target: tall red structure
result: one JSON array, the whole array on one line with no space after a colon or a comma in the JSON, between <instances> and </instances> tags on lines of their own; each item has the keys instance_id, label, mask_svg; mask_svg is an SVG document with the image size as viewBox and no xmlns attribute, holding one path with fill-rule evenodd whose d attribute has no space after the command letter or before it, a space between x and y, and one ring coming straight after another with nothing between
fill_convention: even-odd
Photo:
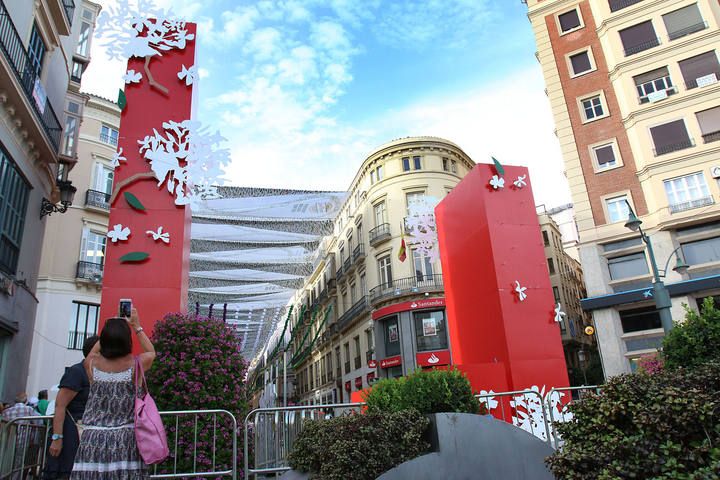
<instances>
[{"instance_id":1,"label":"tall red structure","mask_svg":"<svg viewBox=\"0 0 720 480\"><path fill-rule=\"evenodd\" d=\"M520 167L500 167L479 163L435 209L445 291L450 342L454 364L467 374L474 389L499 392L522 390L535 386L541 388L564 387L569 385L559 329L555 321L555 307L541 235L527 169Z\"/></svg>"},{"instance_id":2,"label":"tall red structure","mask_svg":"<svg viewBox=\"0 0 720 480\"><path fill-rule=\"evenodd\" d=\"M125 90L127 103L121 115L118 149L126 159L115 169L114 186L109 222L110 232L117 225L130 228L132 234L126 239L113 243L108 239L104 270L101 311L101 319L117 316L120 298L130 298L139 311L143 327L150 333L156 321L169 312L185 311L187 307L191 214L189 206L177 206L166 185L158 186L158 179L151 176L149 164L140 151L138 142L155 131L163 131L163 122L191 120L193 87L177 76L184 68L193 66L195 61L195 24L186 23L187 41L183 48L175 48L155 54L148 65L145 57L129 59L127 70L142 74L141 82L127 84ZM121 258L132 252L138 252L150 255L146 260L123 262ZM145 210L134 209L125 197L125 192L129 192L140 201ZM162 226L164 232L169 234L169 243L154 238L148 231L156 231Z\"/></svg>"}]
</instances>

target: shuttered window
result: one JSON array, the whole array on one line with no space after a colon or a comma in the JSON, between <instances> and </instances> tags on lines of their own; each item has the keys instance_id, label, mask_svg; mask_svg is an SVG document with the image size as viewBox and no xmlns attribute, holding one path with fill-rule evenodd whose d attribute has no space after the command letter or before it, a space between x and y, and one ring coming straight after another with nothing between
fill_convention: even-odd
<instances>
[{"instance_id":1,"label":"shuttered window","mask_svg":"<svg viewBox=\"0 0 720 480\"><path fill-rule=\"evenodd\" d=\"M647 21L619 31L620 36L626 56L632 55L654 47L660 44L653 26L652 21Z\"/></svg>"},{"instance_id":2,"label":"shuttered window","mask_svg":"<svg viewBox=\"0 0 720 480\"><path fill-rule=\"evenodd\" d=\"M655 146L655 155L657 156L688 148L693 145L686 128L684 120L678 120L650 128L651 137Z\"/></svg>"},{"instance_id":3,"label":"shuttered window","mask_svg":"<svg viewBox=\"0 0 720 480\"><path fill-rule=\"evenodd\" d=\"M649 102L648 97L654 94L656 95L660 92L664 92L667 96L676 93L667 67L663 67L634 77L633 77L641 103Z\"/></svg>"},{"instance_id":4,"label":"shuttered window","mask_svg":"<svg viewBox=\"0 0 720 480\"><path fill-rule=\"evenodd\" d=\"M720 64L716 53L714 50L680 61L679 66L688 89L697 88L699 83L702 85L710 82L717 81L720 77Z\"/></svg>"},{"instance_id":5,"label":"shuttered window","mask_svg":"<svg viewBox=\"0 0 720 480\"><path fill-rule=\"evenodd\" d=\"M10 274L15 274L16 272L22 238L30 188L30 186L20 174L18 169L5 150L0 145L0 270Z\"/></svg>"},{"instance_id":6,"label":"shuttered window","mask_svg":"<svg viewBox=\"0 0 720 480\"><path fill-rule=\"evenodd\" d=\"M704 142L707 143L720 140L720 106L695 113L700 127Z\"/></svg>"},{"instance_id":7,"label":"shuttered window","mask_svg":"<svg viewBox=\"0 0 720 480\"><path fill-rule=\"evenodd\" d=\"M573 75L579 75L588 71L592 70L592 65L590 60L588 51L584 51L569 57L572 69Z\"/></svg>"},{"instance_id":8,"label":"shuttered window","mask_svg":"<svg viewBox=\"0 0 720 480\"><path fill-rule=\"evenodd\" d=\"M692 4L664 15L662 17L666 27L668 34L670 40L674 40L705 29L706 25L703 19L697 4Z\"/></svg>"},{"instance_id":9,"label":"shuttered window","mask_svg":"<svg viewBox=\"0 0 720 480\"><path fill-rule=\"evenodd\" d=\"M580 18L577 9L574 9L570 11L562 14L558 16L558 20L560 25L561 30L563 33L577 28L581 26Z\"/></svg>"}]
</instances>

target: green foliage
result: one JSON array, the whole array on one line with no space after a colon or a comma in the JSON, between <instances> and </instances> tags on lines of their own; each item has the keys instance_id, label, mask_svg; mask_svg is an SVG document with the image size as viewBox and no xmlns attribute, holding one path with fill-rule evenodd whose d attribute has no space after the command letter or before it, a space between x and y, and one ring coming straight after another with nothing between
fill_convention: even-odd
<instances>
[{"instance_id":1,"label":"green foliage","mask_svg":"<svg viewBox=\"0 0 720 480\"><path fill-rule=\"evenodd\" d=\"M480 403L474 398L469 380L457 368L449 370L419 370L407 376L396 379L384 379L377 383L366 396L367 408L369 412L395 412L413 409L421 413L426 414L445 412L472 413L478 413Z\"/></svg>"},{"instance_id":2,"label":"green foliage","mask_svg":"<svg viewBox=\"0 0 720 480\"><path fill-rule=\"evenodd\" d=\"M709 297L704 300L700 314L685 306L686 312L686 319L683 323L677 324L666 336L663 343L663 356L666 368L675 368L682 367L691 368L711 361L720 362L720 310L715 307L713 299Z\"/></svg>"},{"instance_id":3,"label":"green foliage","mask_svg":"<svg viewBox=\"0 0 720 480\"><path fill-rule=\"evenodd\" d=\"M390 413L370 413L317 421L309 421L301 431L288 457L290 465L293 469L314 474L312 479L323 480L371 480L388 470L408 460L429 452L430 445L422 439L423 435L429 425L429 419L415 411Z\"/></svg>"},{"instance_id":4,"label":"green foliage","mask_svg":"<svg viewBox=\"0 0 720 480\"><path fill-rule=\"evenodd\" d=\"M652 375L643 373L623 375L611 378L599 395L591 395L569 407L574 416L570 422L555 424L565 443L562 448L546 461L557 478L577 480L644 479L667 480L700 480L717 478L720 471L720 363L711 363L692 370L680 369L660 371Z\"/></svg>"}]
</instances>

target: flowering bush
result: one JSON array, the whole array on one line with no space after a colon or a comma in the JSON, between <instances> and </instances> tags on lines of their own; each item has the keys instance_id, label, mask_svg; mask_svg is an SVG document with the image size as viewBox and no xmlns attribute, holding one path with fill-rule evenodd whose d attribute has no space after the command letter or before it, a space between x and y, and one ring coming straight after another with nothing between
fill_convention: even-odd
<instances>
[{"instance_id":1,"label":"flowering bush","mask_svg":"<svg viewBox=\"0 0 720 480\"><path fill-rule=\"evenodd\" d=\"M663 358L657 354L649 354L643 356L639 358L638 363L638 369L641 371L651 375L658 373L663 370L664 364Z\"/></svg>"},{"instance_id":2,"label":"flowering bush","mask_svg":"<svg viewBox=\"0 0 720 480\"><path fill-rule=\"evenodd\" d=\"M147 378L149 389L160 410L205 410L220 409L229 411L241 422L247 407L243 381L247 365L241 355L239 343L232 330L220 320L185 314L171 313L155 325L153 340L157 353L157 358ZM191 415L168 419L166 426L171 457L160 470L170 474L174 469L177 460L177 473L193 471L193 456L196 461L195 472L206 472L224 470L231 469L233 429L228 416L219 414L198 416ZM241 458L242 446L238 444L238 465L242 465ZM198 442L195 450L193 444L196 437ZM216 453L213 459L213 445Z\"/></svg>"}]
</instances>

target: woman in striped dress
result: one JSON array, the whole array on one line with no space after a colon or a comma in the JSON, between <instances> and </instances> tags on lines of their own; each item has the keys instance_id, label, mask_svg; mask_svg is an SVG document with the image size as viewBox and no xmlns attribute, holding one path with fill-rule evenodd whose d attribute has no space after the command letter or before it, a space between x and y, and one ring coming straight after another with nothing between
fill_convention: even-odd
<instances>
[{"instance_id":1,"label":"woman in striped dress","mask_svg":"<svg viewBox=\"0 0 720 480\"><path fill-rule=\"evenodd\" d=\"M99 355L89 356L86 365L91 384L89 398L83 418L83 431L71 476L71 480L139 480L149 478L149 470L139 454L134 433L134 407L136 391L134 380L134 358L132 354L132 330L136 334L143 351L139 358L145 370L149 370L155 358L154 347L140 325L137 311L133 308L131 318L111 318L106 322L97 345Z\"/></svg>"}]
</instances>

